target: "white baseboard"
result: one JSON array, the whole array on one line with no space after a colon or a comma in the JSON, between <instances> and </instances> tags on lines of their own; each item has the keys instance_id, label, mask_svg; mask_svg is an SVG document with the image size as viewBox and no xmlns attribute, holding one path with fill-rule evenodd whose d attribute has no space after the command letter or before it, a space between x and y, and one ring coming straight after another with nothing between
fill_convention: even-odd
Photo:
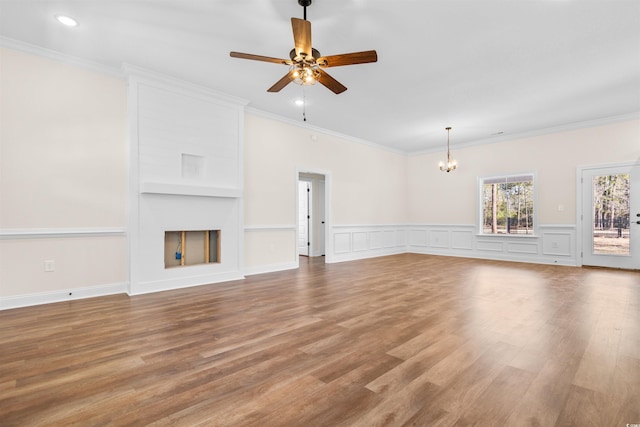
<instances>
[{"instance_id":1,"label":"white baseboard","mask_svg":"<svg viewBox=\"0 0 640 427\"><path fill-rule=\"evenodd\" d=\"M267 265L254 267L245 269L245 276L260 274L289 270L295 269L299 268L299 264L294 262L290 262L292 263L287 263Z\"/></svg>"},{"instance_id":2,"label":"white baseboard","mask_svg":"<svg viewBox=\"0 0 640 427\"><path fill-rule=\"evenodd\" d=\"M118 294L127 292L128 283L115 283L113 284L101 285L88 287L76 288L33 294L4 297L0 297L0 310L60 302Z\"/></svg>"},{"instance_id":3,"label":"white baseboard","mask_svg":"<svg viewBox=\"0 0 640 427\"><path fill-rule=\"evenodd\" d=\"M223 282L246 279L240 271L232 271L223 273L200 275L142 282L132 284L129 295L138 295L150 293L205 285Z\"/></svg>"}]
</instances>

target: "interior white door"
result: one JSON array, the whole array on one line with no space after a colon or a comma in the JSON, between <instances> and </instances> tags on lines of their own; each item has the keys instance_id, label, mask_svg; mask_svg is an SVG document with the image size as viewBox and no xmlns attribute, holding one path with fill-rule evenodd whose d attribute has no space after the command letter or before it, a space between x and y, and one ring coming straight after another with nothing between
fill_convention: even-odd
<instances>
[{"instance_id":1,"label":"interior white door","mask_svg":"<svg viewBox=\"0 0 640 427\"><path fill-rule=\"evenodd\" d=\"M624 166L598 167L583 169L581 178L582 192L582 265L630 269L640 269L640 165L622 165Z\"/></svg>"},{"instance_id":2,"label":"interior white door","mask_svg":"<svg viewBox=\"0 0 640 427\"><path fill-rule=\"evenodd\" d=\"M310 239L309 232L309 225L310 213L309 209L310 191L310 183L306 181L298 181L298 226L297 241L298 251L299 255L309 256Z\"/></svg>"}]
</instances>

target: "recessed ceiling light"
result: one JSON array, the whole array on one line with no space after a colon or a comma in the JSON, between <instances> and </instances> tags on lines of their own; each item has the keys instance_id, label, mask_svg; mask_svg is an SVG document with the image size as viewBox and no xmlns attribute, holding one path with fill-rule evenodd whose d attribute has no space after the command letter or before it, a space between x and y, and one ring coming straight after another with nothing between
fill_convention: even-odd
<instances>
[{"instance_id":1,"label":"recessed ceiling light","mask_svg":"<svg viewBox=\"0 0 640 427\"><path fill-rule=\"evenodd\" d=\"M78 22L75 19L65 15L60 15L60 14L55 16L57 20L65 26L74 27L78 26Z\"/></svg>"},{"instance_id":2,"label":"recessed ceiling light","mask_svg":"<svg viewBox=\"0 0 640 427\"><path fill-rule=\"evenodd\" d=\"M299 106L303 106L304 105L304 101L300 99L298 99L294 101L295 105Z\"/></svg>"}]
</instances>

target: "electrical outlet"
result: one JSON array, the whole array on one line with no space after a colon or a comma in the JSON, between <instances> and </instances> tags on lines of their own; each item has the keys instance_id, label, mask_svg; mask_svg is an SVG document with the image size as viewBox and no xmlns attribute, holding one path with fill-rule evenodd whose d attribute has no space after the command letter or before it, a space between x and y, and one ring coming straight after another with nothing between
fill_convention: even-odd
<instances>
[{"instance_id":1,"label":"electrical outlet","mask_svg":"<svg viewBox=\"0 0 640 427\"><path fill-rule=\"evenodd\" d=\"M47 272L54 272L55 270L55 261L53 260L45 260L44 263L44 271Z\"/></svg>"}]
</instances>

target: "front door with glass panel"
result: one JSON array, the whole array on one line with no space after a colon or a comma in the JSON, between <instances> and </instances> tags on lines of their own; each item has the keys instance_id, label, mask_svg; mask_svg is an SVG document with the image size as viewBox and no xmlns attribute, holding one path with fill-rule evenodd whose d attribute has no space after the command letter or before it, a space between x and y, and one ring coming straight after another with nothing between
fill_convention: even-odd
<instances>
[{"instance_id":1,"label":"front door with glass panel","mask_svg":"<svg viewBox=\"0 0 640 427\"><path fill-rule=\"evenodd\" d=\"M582 190L582 265L630 269L640 269L640 165L619 166L583 169L581 178Z\"/></svg>"}]
</instances>

